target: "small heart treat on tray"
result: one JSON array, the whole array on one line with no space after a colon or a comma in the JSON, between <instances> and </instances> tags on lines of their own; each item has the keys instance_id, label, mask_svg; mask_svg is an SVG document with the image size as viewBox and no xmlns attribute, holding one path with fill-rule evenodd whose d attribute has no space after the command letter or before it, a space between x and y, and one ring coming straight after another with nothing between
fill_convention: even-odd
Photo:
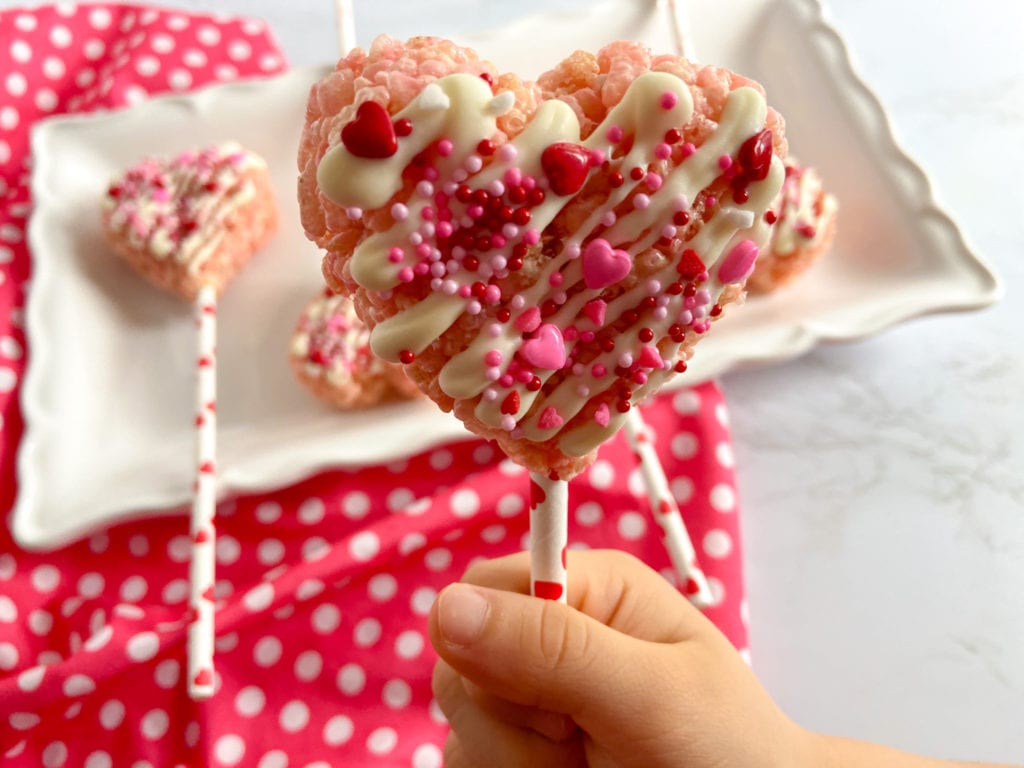
<instances>
[{"instance_id":1,"label":"small heart treat on tray","mask_svg":"<svg viewBox=\"0 0 1024 768\"><path fill-rule=\"evenodd\" d=\"M371 347L383 359L402 364L424 393L533 472L533 511L564 509L565 482L591 463L598 447L621 427L632 407L685 367L695 345L742 291L771 229L765 215L784 182L782 119L767 105L760 85L724 69L700 66L679 57L653 55L639 43L615 42L595 54L576 52L532 83L498 71L474 52L445 40L423 37L404 42L381 36L367 52L355 49L311 90L298 158L300 211L307 236L327 251L322 270L330 287L352 294L357 312L371 329ZM556 577L564 536L541 514L530 515L534 556L540 541ZM554 596L558 589L538 582L535 562L534 593Z\"/></svg>"},{"instance_id":2,"label":"small heart treat on tray","mask_svg":"<svg viewBox=\"0 0 1024 768\"><path fill-rule=\"evenodd\" d=\"M405 374L402 366L382 361L370 350L369 331L356 314L350 298L325 288L305 306L295 328L289 350L289 363L298 380L318 398L340 409L349 410L368 407L399 398L410 398L420 394L419 390Z\"/></svg>"},{"instance_id":3,"label":"small heart treat on tray","mask_svg":"<svg viewBox=\"0 0 1024 768\"><path fill-rule=\"evenodd\" d=\"M111 183L102 201L101 217L104 233L113 250L150 283L192 302L197 332L195 366L190 372L195 376L194 404L195 474L191 520L190 612L187 684L192 699L207 699L214 693L214 617L213 588L215 580L216 434L216 328L217 300L231 280L268 241L277 228L278 213L265 160L231 141L220 145L184 151L169 159L146 158Z\"/></svg>"},{"instance_id":4,"label":"small heart treat on tray","mask_svg":"<svg viewBox=\"0 0 1024 768\"><path fill-rule=\"evenodd\" d=\"M203 286L212 287L218 296L238 271L263 247L277 228L277 209L265 160L233 142L194 151L186 151L168 159L149 158L132 167L111 183L104 199L102 219L105 235L110 244L134 269L153 284L192 301Z\"/></svg>"},{"instance_id":5,"label":"small heart treat on tray","mask_svg":"<svg viewBox=\"0 0 1024 768\"><path fill-rule=\"evenodd\" d=\"M802 165L791 155L785 162L786 177L777 199L773 202L768 218L774 218L771 238L759 257L747 284L753 292L767 293L786 284L809 268L830 248L835 237L838 206L835 197L824 188L820 175L815 168Z\"/></svg>"}]
</instances>

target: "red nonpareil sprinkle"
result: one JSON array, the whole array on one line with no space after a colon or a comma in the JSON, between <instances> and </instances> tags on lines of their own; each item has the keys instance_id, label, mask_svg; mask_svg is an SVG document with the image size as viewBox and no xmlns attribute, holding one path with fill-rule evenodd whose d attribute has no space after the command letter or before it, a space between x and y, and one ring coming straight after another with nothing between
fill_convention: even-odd
<instances>
[{"instance_id":1,"label":"red nonpareil sprinkle","mask_svg":"<svg viewBox=\"0 0 1024 768\"><path fill-rule=\"evenodd\" d=\"M732 198L734 202L738 204L742 204L747 202L749 198L749 194L747 188L740 188L734 190L732 194Z\"/></svg>"},{"instance_id":2,"label":"red nonpareil sprinkle","mask_svg":"<svg viewBox=\"0 0 1024 768\"><path fill-rule=\"evenodd\" d=\"M490 156L494 154L495 150L494 144L490 140L484 139L479 142L477 146L477 153L482 156Z\"/></svg>"},{"instance_id":3,"label":"red nonpareil sprinkle","mask_svg":"<svg viewBox=\"0 0 1024 768\"><path fill-rule=\"evenodd\" d=\"M616 403L616 408L619 413L627 413L631 409L631 405L629 400L621 400Z\"/></svg>"},{"instance_id":4,"label":"red nonpareil sprinkle","mask_svg":"<svg viewBox=\"0 0 1024 768\"><path fill-rule=\"evenodd\" d=\"M715 317L720 316L723 310L721 305L716 303L712 308L709 313L711 317Z\"/></svg>"},{"instance_id":5,"label":"red nonpareil sprinkle","mask_svg":"<svg viewBox=\"0 0 1024 768\"><path fill-rule=\"evenodd\" d=\"M610 185L614 188L618 188L622 186L624 182L624 178L622 174L618 171L614 171L609 174L609 181Z\"/></svg>"},{"instance_id":6,"label":"red nonpareil sprinkle","mask_svg":"<svg viewBox=\"0 0 1024 768\"><path fill-rule=\"evenodd\" d=\"M681 373L687 371L687 364L684 360L680 360L675 363L674 369L677 373Z\"/></svg>"},{"instance_id":7,"label":"red nonpareil sprinkle","mask_svg":"<svg viewBox=\"0 0 1024 768\"><path fill-rule=\"evenodd\" d=\"M768 210L764 215L764 221L770 225L774 225L778 219L777 215L773 210Z\"/></svg>"},{"instance_id":8,"label":"red nonpareil sprinkle","mask_svg":"<svg viewBox=\"0 0 1024 768\"><path fill-rule=\"evenodd\" d=\"M682 138L682 134L680 130L676 128L671 128L664 135L664 142L671 145L679 142Z\"/></svg>"},{"instance_id":9,"label":"red nonpareil sprinkle","mask_svg":"<svg viewBox=\"0 0 1024 768\"><path fill-rule=\"evenodd\" d=\"M469 271L474 272L479 268L479 260L476 256L468 255L463 259L462 264L463 268Z\"/></svg>"},{"instance_id":10,"label":"red nonpareil sprinkle","mask_svg":"<svg viewBox=\"0 0 1024 768\"><path fill-rule=\"evenodd\" d=\"M507 308L501 308L496 314L498 321L502 323L506 323L510 321L511 315L511 311Z\"/></svg>"},{"instance_id":11,"label":"red nonpareil sprinkle","mask_svg":"<svg viewBox=\"0 0 1024 768\"><path fill-rule=\"evenodd\" d=\"M638 166L630 169L630 178L635 181L639 181L644 177L646 173L644 169Z\"/></svg>"},{"instance_id":12,"label":"red nonpareil sprinkle","mask_svg":"<svg viewBox=\"0 0 1024 768\"><path fill-rule=\"evenodd\" d=\"M479 74L481 79L488 83L493 89L494 81L493 76L486 72Z\"/></svg>"},{"instance_id":13,"label":"red nonpareil sprinkle","mask_svg":"<svg viewBox=\"0 0 1024 768\"><path fill-rule=\"evenodd\" d=\"M654 337L654 333L652 329L645 327L638 332L638 337L641 342L646 343L653 341Z\"/></svg>"},{"instance_id":14,"label":"red nonpareil sprinkle","mask_svg":"<svg viewBox=\"0 0 1024 768\"><path fill-rule=\"evenodd\" d=\"M524 226L530 222L531 218L531 213L529 209L525 207L516 208L512 215L512 222L519 226Z\"/></svg>"},{"instance_id":15,"label":"red nonpareil sprinkle","mask_svg":"<svg viewBox=\"0 0 1024 768\"><path fill-rule=\"evenodd\" d=\"M536 376L534 376L527 382L526 386L529 391L537 391L542 387L542 382L540 378Z\"/></svg>"},{"instance_id":16,"label":"red nonpareil sprinkle","mask_svg":"<svg viewBox=\"0 0 1024 768\"><path fill-rule=\"evenodd\" d=\"M394 128L395 132L398 137L404 137L410 135L412 131L412 122L407 118L402 118L394 122Z\"/></svg>"},{"instance_id":17,"label":"red nonpareil sprinkle","mask_svg":"<svg viewBox=\"0 0 1024 768\"><path fill-rule=\"evenodd\" d=\"M689 214L685 211L677 211L673 216L673 223L677 226L684 226L688 224L690 220Z\"/></svg>"},{"instance_id":18,"label":"red nonpareil sprinkle","mask_svg":"<svg viewBox=\"0 0 1024 768\"><path fill-rule=\"evenodd\" d=\"M410 350L402 350L399 354L399 359L402 364L408 365L415 361L415 354Z\"/></svg>"}]
</instances>

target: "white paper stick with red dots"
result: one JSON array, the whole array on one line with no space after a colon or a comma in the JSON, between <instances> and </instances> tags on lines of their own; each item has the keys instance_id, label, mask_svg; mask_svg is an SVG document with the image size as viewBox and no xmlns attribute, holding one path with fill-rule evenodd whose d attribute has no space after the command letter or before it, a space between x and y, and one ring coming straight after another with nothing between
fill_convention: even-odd
<instances>
[{"instance_id":1,"label":"white paper stick with red dots","mask_svg":"<svg viewBox=\"0 0 1024 768\"><path fill-rule=\"evenodd\" d=\"M670 488L663 466L648 435L648 428L637 408L632 408L624 424L624 431L632 449L638 458L653 515L662 529L664 543L686 594L694 605L702 608L710 606L713 601L706 577L697 560L696 552Z\"/></svg>"},{"instance_id":2,"label":"white paper stick with red dots","mask_svg":"<svg viewBox=\"0 0 1024 768\"><path fill-rule=\"evenodd\" d=\"M194 305L197 329L196 413L195 420L195 457L196 475L190 525L192 552L190 575L190 604L192 615L188 631L188 688L190 697L195 700L209 699L213 694L214 614L213 590L215 578L215 539L214 518L216 503L216 291L208 285L199 289Z\"/></svg>"},{"instance_id":3,"label":"white paper stick with red dots","mask_svg":"<svg viewBox=\"0 0 1024 768\"><path fill-rule=\"evenodd\" d=\"M355 47L356 43L355 36L355 29L352 0L336 0L335 4L336 8L336 15L337 29L341 55L344 56Z\"/></svg>"},{"instance_id":4,"label":"white paper stick with red dots","mask_svg":"<svg viewBox=\"0 0 1024 768\"><path fill-rule=\"evenodd\" d=\"M667 9L670 20L670 24L677 55L693 61L695 56L691 40L691 36L688 26L688 21L686 15L680 12L676 4L682 0L664 0L667 4Z\"/></svg>"},{"instance_id":5,"label":"white paper stick with red dots","mask_svg":"<svg viewBox=\"0 0 1024 768\"><path fill-rule=\"evenodd\" d=\"M536 473L530 473L530 535L531 593L535 596L565 603L567 587L566 552L568 533L568 481L554 480Z\"/></svg>"}]
</instances>

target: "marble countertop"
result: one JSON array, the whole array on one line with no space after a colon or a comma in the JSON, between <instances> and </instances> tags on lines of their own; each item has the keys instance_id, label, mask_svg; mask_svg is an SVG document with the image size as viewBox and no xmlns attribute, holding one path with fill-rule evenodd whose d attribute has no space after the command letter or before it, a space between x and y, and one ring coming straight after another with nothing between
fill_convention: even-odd
<instances>
[{"instance_id":1,"label":"marble countertop","mask_svg":"<svg viewBox=\"0 0 1024 768\"><path fill-rule=\"evenodd\" d=\"M1005 284L1006 298L985 312L918 319L863 342L823 347L788 363L726 375L723 385L731 410L744 519L753 663L758 674L786 711L807 727L875 740L937 756L996 761L1024 761L1024 454L1024 340L1024 304L1016 300L1024 284L1024 110L1024 4L1005 0L953 0L939 4L922 0L827 0L829 14L851 47L856 66L888 107L899 140L931 175L938 198ZM521 0L513 5L479 0L434 0L427 21L417 0L354 3L358 42L365 44L379 31L401 36L486 27L540 9L582 7L586 0ZM303 0L285 4L269 0L176 0L176 6L261 16L271 24L292 65L324 63L337 53L332 2Z\"/></svg>"}]
</instances>

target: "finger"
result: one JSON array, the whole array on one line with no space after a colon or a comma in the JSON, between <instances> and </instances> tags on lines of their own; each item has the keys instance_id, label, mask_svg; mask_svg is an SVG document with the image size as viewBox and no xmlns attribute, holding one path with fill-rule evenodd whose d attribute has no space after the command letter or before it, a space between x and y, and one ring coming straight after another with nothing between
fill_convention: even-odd
<instances>
[{"instance_id":1,"label":"finger","mask_svg":"<svg viewBox=\"0 0 1024 768\"><path fill-rule=\"evenodd\" d=\"M556 743L531 729L518 727L503 721L477 705L463 685L460 677L449 665L439 662L435 669L433 681L434 694L439 706L448 720L452 732L445 750L457 750L457 755L453 758L468 766L485 766L489 768L529 768L533 766L574 766L582 762L582 746L578 740Z\"/></svg>"},{"instance_id":2,"label":"finger","mask_svg":"<svg viewBox=\"0 0 1024 768\"><path fill-rule=\"evenodd\" d=\"M714 631L710 622L661 576L633 556L614 550L568 551L568 604L601 623L627 635L653 642L678 642L688 640L705 631ZM462 582L523 594L530 594L529 556L526 552L475 564L464 575Z\"/></svg>"},{"instance_id":3,"label":"finger","mask_svg":"<svg viewBox=\"0 0 1024 768\"><path fill-rule=\"evenodd\" d=\"M496 719L511 725L532 730L556 743L563 742L572 737L578 729L574 721L567 715L526 706L497 697L460 676L461 683L470 699L476 706Z\"/></svg>"}]
</instances>

